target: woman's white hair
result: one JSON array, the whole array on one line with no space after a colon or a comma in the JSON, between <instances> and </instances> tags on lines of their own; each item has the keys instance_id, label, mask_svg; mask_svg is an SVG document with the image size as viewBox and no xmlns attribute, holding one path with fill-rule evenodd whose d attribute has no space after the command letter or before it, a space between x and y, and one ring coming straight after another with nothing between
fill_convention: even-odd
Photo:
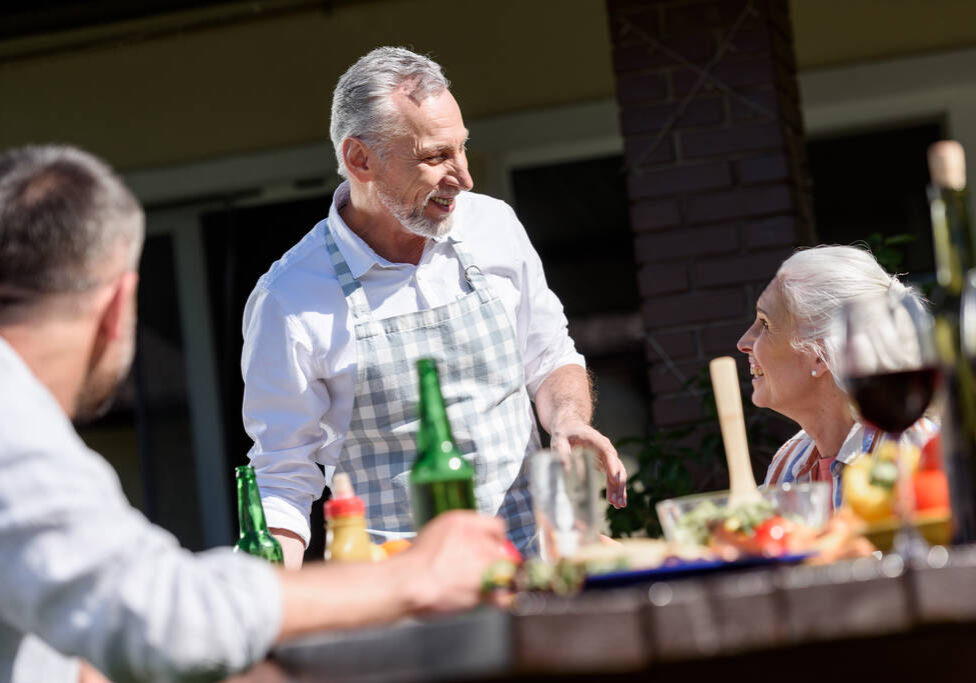
<instances>
[{"instance_id":1,"label":"woman's white hair","mask_svg":"<svg viewBox=\"0 0 976 683\"><path fill-rule=\"evenodd\" d=\"M448 89L450 85L439 64L428 58L401 47L379 47L364 55L340 77L333 94L330 134L336 155L338 174L347 178L342 149L344 139L351 137L358 138L384 156L389 139L400 131L400 118L390 97L395 92L402 89L409 97L420 100Z\"/></svg>"},{"instance_id":2,"label":"woman's white hair","mask_svg":"<svg viewBox=\"0 0 976 683\"><path fill-rule=\"evenodd\" d=\"M795 334L792 344L796 350L813 352L822 359L834 377L838 376L837 362L842 342L835 321L847 303L858 303L883 305L889 295L909 294L921 304L922 300L917 290L904 284L896 277L887 273L868 250L850 246L819 246L798 251L783 262L773 280L779 284L788 311L792 318Z\"/></svg>"}]
</instances>

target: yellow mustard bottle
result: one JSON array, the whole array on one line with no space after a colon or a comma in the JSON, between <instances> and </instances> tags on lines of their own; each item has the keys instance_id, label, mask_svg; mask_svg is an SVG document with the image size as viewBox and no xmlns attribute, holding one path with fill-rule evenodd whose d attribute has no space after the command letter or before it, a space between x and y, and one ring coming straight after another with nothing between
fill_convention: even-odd
<instances>
[{"instance_id":1,"label":"yellow mustard bottle","mask_svg":"<svg viewBox=\"0 0 976 683\"><path fill-rule=\"evenodd\" d=\"M349 476L345 473L335 473L332 483L333 497L323 505L327 526L325 558L328 561L345 562L365 562L373 560L373 553L366 527L364 501L354 494Z\"/></svg>"}]
</instances>

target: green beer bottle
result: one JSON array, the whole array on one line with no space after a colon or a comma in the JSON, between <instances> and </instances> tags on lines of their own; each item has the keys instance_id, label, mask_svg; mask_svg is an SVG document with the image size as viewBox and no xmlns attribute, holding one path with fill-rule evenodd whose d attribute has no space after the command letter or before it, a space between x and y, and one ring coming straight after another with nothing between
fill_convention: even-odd
<instances>
[{"instance_id":1,"label":"green beer bottle","mask_svg":"<svg viewBox=\"0 0 976 683\"><path fill-rule=\"evenodd\" d=\"M419 414L419 427L416 439L418 456L412 467L410 477L414 522L417 530L438 514L453 509L476 509L474 493L474 470L471 464L462 457L455 444L447 417L435 363L432 359L422 358L417 361L420 391Z\"/></svg>"},{"instance_id":2,"label":"green beer bottle","mask_svg":"<svg viewBox=\"0 0 976 683\"><path fill-rule=\"evenodd\" d=\"M236 467L236 474L240 536L234 548L235 552L243 552L265 559L274 564L283 564L283 556L280 544L270 533L267 526L256 480L255 471L251 465Z\"/></svg>"}]
</instances>

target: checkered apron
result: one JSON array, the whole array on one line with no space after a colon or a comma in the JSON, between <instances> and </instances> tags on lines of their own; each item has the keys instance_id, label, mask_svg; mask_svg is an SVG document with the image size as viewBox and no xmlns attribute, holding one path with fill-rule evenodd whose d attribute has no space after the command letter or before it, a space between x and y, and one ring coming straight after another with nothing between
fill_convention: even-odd
<instances>
[{"instance_id":1,"label":"checkered apron","mask_svg":"<svg viewBox=\"0 0 976 683\"><path fill-rule=\"evenodd\" d=\"M449 238L472 291L445 306L374 320L362 286L351 273L328 228L325 241L354 322L358 368L356 393L351 421L336 470L348 473L358 496L364 499L369 532L385 540L413 533L408 477L416 455L419 389L415 361L425 356L436 360L447 413L459 452L474 465L476 503L482 513L501 516L507 522L509 539L521 550L531 551L535 528L524 461L527 454L539 448L539 439L525 385L523 365L514 330L499 299L493 293L485 277L456 239Z\"/></svg>"}]
</instances>

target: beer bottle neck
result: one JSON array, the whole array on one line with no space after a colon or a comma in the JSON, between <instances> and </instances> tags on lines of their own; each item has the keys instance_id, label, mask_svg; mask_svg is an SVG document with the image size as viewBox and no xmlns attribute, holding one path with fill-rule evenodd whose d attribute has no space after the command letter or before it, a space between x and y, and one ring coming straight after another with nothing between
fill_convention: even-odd
<instances>
[{"instance_id":1,"label":"beer bottle neck","mask_svg":"<svg viewBox=\"0 0 976 683\"><path fill-rule=\"evenodd\" d=\"M421 376L420 424L418 435L418 449L420 457L436 459L449 456L456 453L456 448L447 416L443 398L440 391L437 375L432 371Z\"/></svg>"},{"instance_id":2,"label":"beer bottle neck","mask_svg":"<svg viewBox=\"0 0 976 683\"><path fill-rule=\"evenodd\" d=\"M961 294L966 271L973 267L973 238L969 216L966 189L936 188L931 196L932 220L937 282L950 302Z\"/></svg>"},{"instance_id":3,"label":"beer bottle neck","mask_svg":"<svg viewBox=\"0 0 976 683\"><path fill-rule=\"evenodd\" d=\"M240 530L241 534L256 532L267 532L268 530L260 498L259 490L252 470L250 474L244 474L238 473L237 481L238 497L238 511Z\"/></svg>"}]
</instances>

